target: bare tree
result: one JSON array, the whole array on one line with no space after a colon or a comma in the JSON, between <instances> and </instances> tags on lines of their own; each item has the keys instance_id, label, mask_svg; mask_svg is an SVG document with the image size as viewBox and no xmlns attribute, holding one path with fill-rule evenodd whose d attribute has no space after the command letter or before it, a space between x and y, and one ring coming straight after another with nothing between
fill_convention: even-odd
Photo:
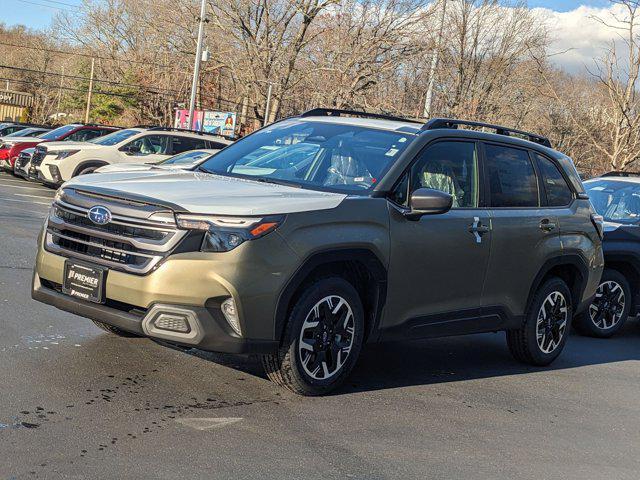
<instances>
[{"instance_id":1,"label":"bare tree","mask_svg":"<svg viewBox=\"0 0 640 480\"><path fill-rule=\"evenodd\" d=\"M273 97L270 115L272 120L279 115L282 100L295 80L297 61L313 38L310 34L310 27L321 12L336 4L340 0L224 0L211 3L214 13L212 21L223 35L228 46L226 62L231 74L242 81L243 95L248 97L256 117L263 118L265 114L266 96L269 83L272 84Z\"/></svg>"},{"instance_id":2,"label":"bare tree","mask_svg":"<svg viewBox=\"0 0 640 480\"><path fill-rule=\"evenodd\" d=\"M602 142L592 134L587 136L595 149L605 156L610 167L615 170L624 170L638 166L634 164L640 159L640 115L638 97L638 79L640 75L640 46L639 25L640 17L639 2L632 0L616 0L611 3L617 5L620 13L613 13L613 22L603 18L598 19L604 24L615 30L619 36L619 41L613 41L601 59L596 62L596 70L591 73L603 88L606 95L606 101L594 106L594 112L598 119L600 128L607 134L607 142Z\"/></svg>"}]
</instances>

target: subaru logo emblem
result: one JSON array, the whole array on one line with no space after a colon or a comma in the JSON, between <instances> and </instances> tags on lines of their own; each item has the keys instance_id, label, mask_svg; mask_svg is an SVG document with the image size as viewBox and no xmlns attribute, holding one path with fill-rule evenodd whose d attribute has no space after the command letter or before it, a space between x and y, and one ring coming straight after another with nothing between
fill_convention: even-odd
<instances>
[{"instance_id":1,"label":"subaru logo emblem","mask_svg":"<svg viewBox=\"0 0 640 480\"><path fill-rule=\"evenodd\" d=\"M110 211L106 207L102 206L94 206L89 210L88 215L89 219L95 224L100 225L104 225L108 223L112 220L112 215Z\"/></svg>"}]
</instances>

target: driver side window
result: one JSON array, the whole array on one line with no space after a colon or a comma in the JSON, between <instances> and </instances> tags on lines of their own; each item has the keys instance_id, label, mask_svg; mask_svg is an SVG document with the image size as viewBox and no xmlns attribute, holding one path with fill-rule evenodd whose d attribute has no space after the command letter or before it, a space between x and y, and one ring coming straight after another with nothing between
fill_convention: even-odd
<instances>
[{"instance_id":1,"label":"driver side window","mask_svg":"<svg viewBox=\"0 0 640 480\"><path fill-rule=\"evenodd\" d=\"M453 208L477 208L479 200L478 162L475 143L462 141L443 141L429 146L419 154L418 159L411 168L409 178L409 192L411 193L420 188L428 188L442 191L453 196Z\"/></svg>"}]
</instances>

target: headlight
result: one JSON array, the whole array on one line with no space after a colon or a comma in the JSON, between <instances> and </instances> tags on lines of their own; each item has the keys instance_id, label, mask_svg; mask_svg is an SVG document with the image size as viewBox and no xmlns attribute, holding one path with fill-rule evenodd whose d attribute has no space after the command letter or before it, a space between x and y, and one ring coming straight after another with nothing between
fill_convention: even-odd
<instances>
[{"instance_id":1,"label":"headlight","mask_svg":"<svg viewBox=\"0 0 640 480\"><path fill-rule=\"evenodd\" d=\"M176 214L177 226L182 229L204 231L206 232L201 248L205 252L227 252L237 247L243 243L263 236L275 230L284 221L284 216L270 216L262 218L250 217L227 217L185 214Z\"/></svg>"},{"instance_id":2,"label":"headlight","mask_svg":"<svg viewBox=\"0 0 640 480\"><path fill-rule=\"evenodd\" d=\"M68 150L64 151L60 151L58 152L56 157L55 160L61 160L66 158L74 154L79 152L79 150Z\"/></svg>"}]
</instances>

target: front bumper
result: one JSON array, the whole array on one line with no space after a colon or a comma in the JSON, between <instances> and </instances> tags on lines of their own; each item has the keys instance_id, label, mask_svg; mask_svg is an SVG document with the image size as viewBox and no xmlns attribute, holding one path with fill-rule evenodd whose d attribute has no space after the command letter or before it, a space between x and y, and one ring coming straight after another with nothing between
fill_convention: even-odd
<instances>
[{"instance_id":1,"label":"front bumper","mask_svg":"<svg viewBox=\"0 0 640 480\"><path fill-rule=\"evenodd\" d=\"M273 340L260 340L241 338L231 332L220 312L213 306L200 307L192 306L187 307L179 306L179 310L191 312L193 319L189 336L166 332L150 331L148 325L152 319L153 309L146 315L122 311L109 306L80 301L62 293L49 285L45 286L38 275L34 273L32 293L32 299L53 306L61 310L78 315L110 325L131 333L174 343L178 345L216 352L242 354L264 354L273 353L278 347L278 342ZM166 305L158 305L158 308L171 307Z\"/></svg>"},{"instance_id":2,"label":"front bumper","mask_svg":"<svg viewBox=\"0 0 640 480\"><path fill-rule=\"evenodd\" d=\"M109 269L105 282L105 304L96 304L63 294L61 290L66 257L46 251L40 238L31 296L36 300L66 311L114 326L129 332L177 344L216 352L254 354L273 353L279 346L279 337L275 332L275 311L279 294L291 272L285 273L280 265L290 263L292 252L282 248L282 239L275 233L257 240L272 256L265 256L263 249L245 249L246 244L224 254L183 253L170 256L153 271L144 276ZM159 311L171 316L173 310L181 312L189 319L190 331L186 334L156 329L154 316ZM226 320L220 308L221 303L230 297L235 300L243 335L236 334Z\"/></svg>"}]
</instances>

